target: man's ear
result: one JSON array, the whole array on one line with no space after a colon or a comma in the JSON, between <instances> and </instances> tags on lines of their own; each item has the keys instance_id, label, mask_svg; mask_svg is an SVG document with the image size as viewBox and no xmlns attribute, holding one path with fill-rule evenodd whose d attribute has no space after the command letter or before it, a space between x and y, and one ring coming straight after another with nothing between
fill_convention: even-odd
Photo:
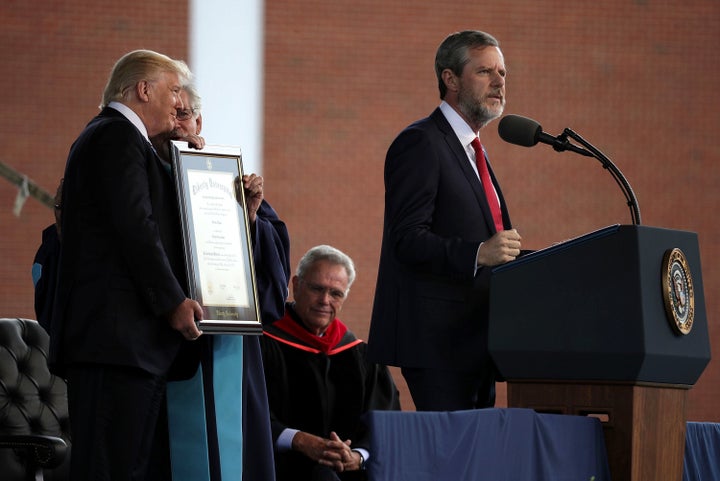
<instances>
[{"instance_id":1,"label":"man's ear","mask_svg":"<svg viewBox=\"0 0 720 481\"><path fill-rule=\"evenodd\" d=\"M441 77L447 89L454 92L458 90L458 79L456 75L450 69L446 69L441 72Z\"/></svg>"},{"instance_id":2,"label":"man's ear","mask_svg":"<svg viewBox=\"0 0 720 481\"><path fill-rule=\"evenodd\" d=\"M196 121L196 135L200 135L202 128L202 113L200 113L197 118Z\"/></svg>"},{"instance_id":3,"label":"man's ear","mask_svg":"<svg viewBox=\"0 0 720 481\"><path fill-rule=\"evenodd\" d=\"M135 92L139 100L143 102L148 102L150 96L149 91L150 93L150 83L146 80L140 80L135 86Z\"/></svg>"}]
</instances>

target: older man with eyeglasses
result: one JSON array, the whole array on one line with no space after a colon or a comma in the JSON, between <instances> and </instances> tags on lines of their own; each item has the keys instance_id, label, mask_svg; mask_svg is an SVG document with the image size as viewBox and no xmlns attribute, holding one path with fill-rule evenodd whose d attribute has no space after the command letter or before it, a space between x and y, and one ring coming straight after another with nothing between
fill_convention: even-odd
<instances>
[{"instance_id":1,"label":"older man with eyeglasses","mask_svg":"<svg viewBox=\"0 0 720 481\"><path fill-rule=\"evenodd\" d=\"M288 293L288 284L290 275L289 252L289 236L285 224L268 202L264 200L264 178L253 173L236 180L236 190L244 194L252 242L255 279L262 322L271 322L282 316ZM238 459L243 459L242 468L244 478L260 481L275 480L270 435L270 423L258 336L242 336L242 349L221 354L242 367L242 392L234 392L234 383L219 383L217 388L224 394L218 398L205 397L205 402L214 405L215 409L233 409L242 410L242 437L248 441L242 443L244 453L238 453ZM203 119L200 95L192 84L186 84L181 91L182 108L176 110L176 127L172 131L150 139L155 149L170 172L172 162L173 140L186 141L191 148L202 149L207 145L201 134ZM183 408L190 412L194 409L183 405L183 396L172 396L175 385L171 384L169 403L171 407L170 423L187 423ZM215 356L212 337L203 344L202 366L205 373L212 373ZM191 456L184 456L185 446L172 454L174 458L173 467L182 470L185 463L196 463ZM219 438L223 438L223 432L234 429L232 423L225 419L225 424L214 434ZM225 474L232 471L225 464L232 465L233 460L222 459L218 462ZM209 415L208 424L214 423L214 413ZM213 450L209 457L213 459L219 454ZM182 419L178 419L172 413L181 412ZM181 443L175 442L175 448L179 447ZM216 442L210 442L209 446L215 446Z\"/></svg>"},{"instance_id":2,"label":"older man with eyeglasses","mask_svg":"<svg viewBox=\"0 0 720 481\"><path fill-rule=\"evenodd\" d=\"M360 417L369 410L396 410L400 409L397 389L386 366L367 362L365 357L366 343L356 337L338 317L355 277L355 270L352 260L339 250L322 244L311 249L301 258L292 281L294 302L286 304L285 316L266 327L261 342L274 440L277 481L365 480L364 465L371 455Z\"/></svg>"}]
</instances>

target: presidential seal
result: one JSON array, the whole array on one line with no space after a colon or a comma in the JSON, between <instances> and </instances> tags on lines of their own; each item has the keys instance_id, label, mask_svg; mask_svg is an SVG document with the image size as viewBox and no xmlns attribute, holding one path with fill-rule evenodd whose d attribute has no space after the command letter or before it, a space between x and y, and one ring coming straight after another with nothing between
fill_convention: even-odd
<instances>
[{"instance_id":1,"label":"presidential seal","mask_svg":"<svg viewBox=\"0 0 720 481\"><path fill-rule=\"evenodd\" d=\"M684 254L680 249L674 248L666 252L663 258L662 269L662 287L665 310L673 330L679 334L686 335L691 331L694 319L694 291L692 278L688 264Z\"/></svg>"}]
</instances>

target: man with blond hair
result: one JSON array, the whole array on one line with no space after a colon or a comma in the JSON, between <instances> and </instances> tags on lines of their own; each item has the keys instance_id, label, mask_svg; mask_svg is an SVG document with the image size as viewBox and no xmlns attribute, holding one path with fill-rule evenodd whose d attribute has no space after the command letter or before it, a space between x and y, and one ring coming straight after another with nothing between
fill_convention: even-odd
<instances>
[{"instance_id":1,"label":"man with blond hair","mask_svg":"<svg viewBox=\"0 0 720 481\"><path fill-rule=\"evenodd\" d=\"M126 53L114 66L103 94L100 113L90 121L71 147L64 174L61 225L63 236L51 334L50 365L54 372L66 378L73 444L70 477L73 481L162 479L168 471L166 458L154 459L155 433L161 404L165 399L166 379L191 375L196 366L196 359L183 359L183 348L201 335L194 321L203 317L199 303L188 298L179 217L173 180L152 148L149 138L175 129L177 110L182 109L181 88L190 81L191 74L185 63L146 49Z\"/></svg>"}]
</instances>

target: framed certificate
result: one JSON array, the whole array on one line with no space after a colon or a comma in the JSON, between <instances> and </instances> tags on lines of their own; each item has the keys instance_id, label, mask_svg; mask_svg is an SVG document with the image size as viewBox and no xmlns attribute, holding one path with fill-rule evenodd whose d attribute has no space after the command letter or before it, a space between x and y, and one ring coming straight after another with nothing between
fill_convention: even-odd
<instances>
[{"instance_id":1,"label":"framed certificate","mask_svg":"<svg viewBox=\"0 0 720 481\"><path fill-rule=\"evenodd\" d=\"M190 149L185 142L173 142L173 165L179 203L187 272L191 297L200 303L203 310L203 318L197 325L203 332L213 334L262 334L262 325L260 319L247 211L241 183L237 184L240 190L236 193L236 180L243 175L240 148L207 146L202 150Z\"/></svg>"}]
</instances>

